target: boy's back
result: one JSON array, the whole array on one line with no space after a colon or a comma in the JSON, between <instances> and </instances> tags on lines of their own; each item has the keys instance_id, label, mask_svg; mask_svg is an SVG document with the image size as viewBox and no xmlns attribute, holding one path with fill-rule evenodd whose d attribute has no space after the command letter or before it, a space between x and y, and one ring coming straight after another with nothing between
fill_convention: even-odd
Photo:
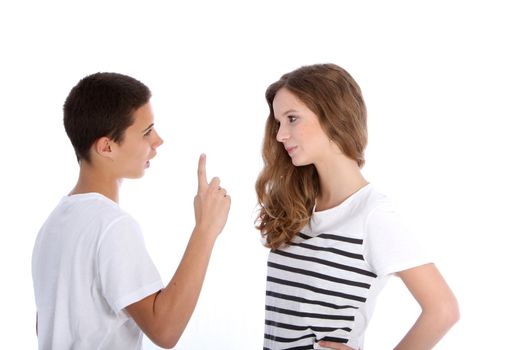
<instances>
[{"instance_id":1,"label":"boy's back","mask_svg":"<svg viewBox=\"0 0 525 350\"><path fill-rule=\"evenodd\" d=\"M36 302L39 307L39 328L40 348L51 349L73 348L78 349L141 349L142 333L135 323L124 311L123 307L135 302L163 288L161 279L144 246L143 238L138 224L115 203L109 199L97 193L88 193L64 197L42 227L35 244L32 263Z\"/></svg>"}]
</instances>

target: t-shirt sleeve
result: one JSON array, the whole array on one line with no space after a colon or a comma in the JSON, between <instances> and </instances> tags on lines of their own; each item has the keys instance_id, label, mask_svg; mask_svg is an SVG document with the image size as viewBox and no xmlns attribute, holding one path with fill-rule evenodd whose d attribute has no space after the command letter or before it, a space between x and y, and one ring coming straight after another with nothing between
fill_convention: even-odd
<instances>
[{"instance_id":1,"label":"t-shirt sleeve","mask_svg":"<svg viewBox=\"0 0 525 350\"><path fill-rule=\"evenodd\" d=\"M393 208L391 204L387 203L377 207L370 212L365 222L364 258L379 276L383 276L391 274L431 262L417 240L413 233L404 225L400 216Z\"/></svg>"},{"instance_id":2,"label":"t-shirt sleeve","mask_svg":"<svg viewBox=\"0 0 525 350\"><path fill-rule=\"evenodd\" d=\"M117 313L127 306L144 298L158 291L164 287L160 276L146 249L141 230L137 222L129 216L124 216L108 227L100 242L98 254L99 264L99 275L102 288L102 292L113 311Z\"/></svg>"}]
</instances>

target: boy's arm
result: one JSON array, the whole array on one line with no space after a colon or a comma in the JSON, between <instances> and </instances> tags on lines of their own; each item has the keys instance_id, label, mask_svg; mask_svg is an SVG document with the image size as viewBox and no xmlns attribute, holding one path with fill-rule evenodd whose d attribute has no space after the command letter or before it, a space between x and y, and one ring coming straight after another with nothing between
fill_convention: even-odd
<instances>
[{"instance_id":1,"label":"boy's arm","mask_svg":"<svg viewBox=\"0 0 525 350\"><path fill-rule=\"evenodd\" d=\"M203 155L199 158L198 177L198 192L194 201L196 225L188 243L185 253L177 270L168 285L162 290L128 306L126 310L146 335L159 346L166 348L171 348L175 346L182 334L194 310L201 290L211 254L216 238L225 225L230 206L230 199L225 190L221 188L219 179L215 178L208 184L206 179L205 156Z\"/></svg>"},{"instance_id":2,"label":"boy's arm","mask_svg":"<svg viewBox=\"0 0 525 350\"><path fill-rule=\"evenodd\" d=\"M171 348L176 345L184 330L194 310L201 290L214 242L196 229L190 239L186 251L176 272L166 288L140 301L130 305L126 308L128 312L145 334L157 345L166 348Z\"/></svg>"}]
</instances>

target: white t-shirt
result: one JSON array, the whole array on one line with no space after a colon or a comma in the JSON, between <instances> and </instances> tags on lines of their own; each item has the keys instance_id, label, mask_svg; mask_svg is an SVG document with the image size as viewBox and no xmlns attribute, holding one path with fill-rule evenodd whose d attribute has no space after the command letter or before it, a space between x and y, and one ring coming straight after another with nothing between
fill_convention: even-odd
<instances>
[{"instance_id":1,"label":"white t-shirt","mask_svg":"<svg viewBox=\"0 0 525 350\"><path fill-rule=\"evenodd\" d=\"M36 239L32 260L32 272L38 316L38 333L39 349L113 349L142 349L142 332L124 308L164 288L160 276L146 250L141 230L135 220L114 202L98 193L89 193L64 197L43 225Z\"/></svg>"},{"instance_id":2,"label":"white t-shirt","mask_svg":"<svg viewBox=\"0 0 525 350\"><path fill-rule=\"evenodd\" d=\"M414 238L404 226L387 198L368 184L336 207L324 211L314 212L309 224L294 238L290 245L269 253L267 280L264 350L291 349L322 349L317 343L321 340L330 340L346 344L355 349L364 349L364 333L373 312L377 296L392 273L421 265L430 262Z\"/></svg>"}]
</instances>

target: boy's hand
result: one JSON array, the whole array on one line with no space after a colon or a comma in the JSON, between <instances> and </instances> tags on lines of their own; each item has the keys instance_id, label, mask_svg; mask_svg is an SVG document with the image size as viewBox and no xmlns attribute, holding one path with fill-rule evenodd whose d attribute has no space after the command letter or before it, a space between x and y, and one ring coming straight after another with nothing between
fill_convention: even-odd
<instances>
[{"instance_id":1,"label":"boy's hand","mask_svg":"<svg viewBox=\"0 0 525 350\"><path fill-rule=\"evenodd\" d=\"M198 166L198 189L197 194L194 199L194 206L196 225L196 229L204 232L208 232L216 237L222 231L227 219L231 203L231 199L224 188L220 187L220 179L216 176L208 184L206 173L206 156L201 153Z\"/></svg>"}]
</instances>

